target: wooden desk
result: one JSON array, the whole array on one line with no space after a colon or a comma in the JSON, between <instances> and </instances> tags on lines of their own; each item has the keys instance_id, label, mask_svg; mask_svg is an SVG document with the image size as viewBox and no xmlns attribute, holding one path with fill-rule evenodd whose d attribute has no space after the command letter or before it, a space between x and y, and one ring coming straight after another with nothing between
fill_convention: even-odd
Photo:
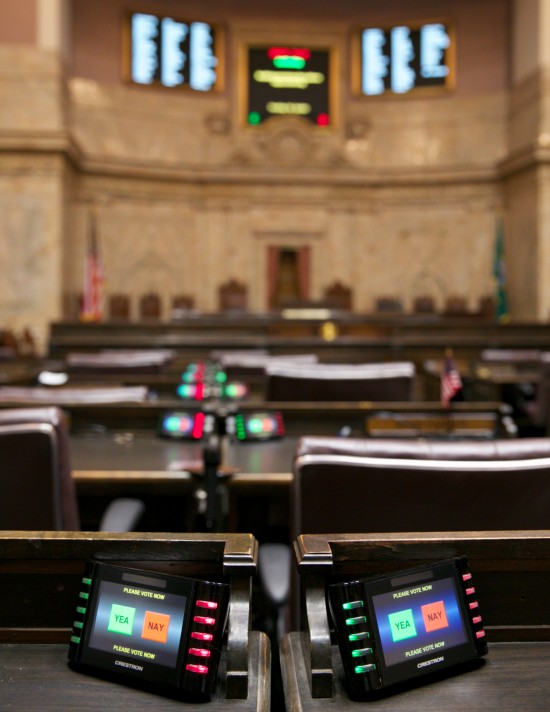
<instances>
[{"instance_id":1,"label":"wooden desk","mask_svg":"<svg viewBox=\"0 0 550 712\"><path fill-rule=\"evenodd\" d=\"M90 712L103 712L107 709L113 709L117 712L153 712L197 710L200 705L157 695L150 692L111 682L73 671L67 665L68 644L56 644L0 644L0 682L1 694L0 709L21 712L56 712L60 710ZM269 656L264 635L253 631L249 635L249 673L251 689L260 693L251 695L247 700L226 699L224 682L226 661L225 653L220 663L218 688L215 697L203 705L205 709L220 712L242 710L246 712L269 712L269 694L264 691Z\"/></svg>"},{"instance_id":2,"label":"wooden desk","mask_svg":"<svg viewBox=\"0 0 550 712\"><path fill-rule=\"evenodd\" d=\"M188 529L196 514L195 492L203 486L201 475L203 464L201 443L172 441L149 433L106 433L99 435L71 435L70 442L72 467L85 528L93 528L108 500L118 496L136 496L146 500L147 512L144 527L158 531ZM297 438L287 437L283 439L261 443L236 443L229 445L222 467L220 484L227 493L229 503L228 523L229 531L252 531L260 538L270 538L272 529L288 529L289 490L292 479L292 461Z\"/></svg>"},{"instance_id":3,"label":"wooden desk","mask_svg":"<svg viewBox=\"0 0 550 712\"><path fill-rule=\"evenodd\" d=\"M550 662L550 643L494 643L489 645L489 653L478 668L426 685L421 686L371 702L350 702L342 682L344 674L337 648L333 647L334 693L332 698L308 698L306 703L297 685L308 678L299 633L292 633L282 640L282 653L285 661L292 661L293 666L292 674L285 673L287 712L369 709L397 712L493 712L546 712L550 695L550 677L548 673Z\"/></svg>"},{"instance_id":4,"label":"wooden desk","mask_svg":"<svg viewBox=\"0 0 550 712\"><path fill-rule=\"evenodd\" d=\"M547 604L547 591L550 578L550 533L546 531L492 531L488 532L427 532L399 534L335 534L298 536L294 546L302 593L302 631L285 635L281 648L281 661L288 712L327 709L355 710L359 704L350 700L342 683L342 669L337 648L332 642L325 598L327 583L405 569L417 565L430 563L461 554L467 557L473 574L490 651L479 665L460 675L442 678L433 683L405 690L367 705L386 710L406 710L410 712L474 710L535 711L548 709L550 682L547 672L550 660L549 611Z\"/></svg>"}]
</instances>

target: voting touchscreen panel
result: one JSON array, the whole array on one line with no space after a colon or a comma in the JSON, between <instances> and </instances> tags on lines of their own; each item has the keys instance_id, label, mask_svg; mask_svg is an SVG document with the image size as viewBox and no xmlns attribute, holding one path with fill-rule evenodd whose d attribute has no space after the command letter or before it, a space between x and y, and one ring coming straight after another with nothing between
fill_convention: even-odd
<instances>
[{"instance_id":1,"label":"voting touchscreen panel","mask_svg":"<svg viewBox=\"0 0 550 712\"><path fill-rule=\"evenodd\" d=\"M486 637L472 576L464 557L457 558L429 566L383 576L336 584L329 586L329 604L338 639L338 644L350 690L357 694L369 692L478 658L487 653Z\"/></svg>"},{"instance_id":2,"label":"voting touchscreen panel","mask_svg":"<svg viewBox=\"0 0 550 712\"><path fill-rule=\"evenodd\" d=\"M129 677L194 693L210 694L214 690L228 608L229 588L227 584L173 576L167 576L90 561L81 585L68 658L75 667L96 668L124 677Z\"/></svg>"}]
</instances>

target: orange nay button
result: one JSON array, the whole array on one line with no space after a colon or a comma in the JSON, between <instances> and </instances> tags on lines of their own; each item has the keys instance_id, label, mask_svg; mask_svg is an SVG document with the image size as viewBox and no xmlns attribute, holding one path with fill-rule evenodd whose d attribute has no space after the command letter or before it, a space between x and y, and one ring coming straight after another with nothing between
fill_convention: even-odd
<instances>
[{"instance_id":1,"label":"orange nay button","mask_svg":"<svg viewBox=\"0 0 550 712\"><path fill-rule=\"evenodd\" d=\"M170 619L169 615L156 612L146 611L145 614L142 632L142 638L166 644Z\"/></svg>"}]
</instances>

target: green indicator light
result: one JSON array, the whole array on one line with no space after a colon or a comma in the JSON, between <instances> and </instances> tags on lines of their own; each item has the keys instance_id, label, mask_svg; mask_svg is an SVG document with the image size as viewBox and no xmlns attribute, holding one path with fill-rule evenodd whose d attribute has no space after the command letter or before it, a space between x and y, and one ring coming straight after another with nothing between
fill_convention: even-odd
<instances>
[{"instance_id":1,"label":"green indicator light","mask_svg":"<svg viewBox=\"0 0 550 712\"><path fill-rule=\"evenodd\" d=\"M73 624L74 627L77 628L82 629L83 625L83 623L79 621L74 621Z\"/></svg>"},{"instance_id":2,"label":"green indicator light","mask_svg":"<svg viewBox=\"0 0 550 712\"><path fill-rule=\"evenodd\" d=\"M249 113L248 118L248 123L252 125L259 125L261 122L261 116L259 112L253 111Z\"/></svg>"},{"instance_id":3,"label":"green indicator light","mask_svg":"<svg viewBox=\"0 0 550 712\"><path fill-rule=\"evenodd\" d=\"M255 418L249 420L248 425L249 429L251 433L257 434L262 432L262 421L259 419Z\"/></svg>"},{"instance_id":4,"label":"green indicator light","mask_svg":"<svg viewBox=\"0 0 550 712\"><path fill-rule=\"evenodd\" d=\"M227 376L225 372L220 371L216 373L215 377L215 381L219 383L223 383L227 380Z\"/></svg>"},{"instance_id":5,"label":"green indicator light","mask_svg":"<svg viewBox=\"0 0 550 712\"><path fill-rule=\"evenodd\" d=\"M364 605L363 601L357 600L358 601L354 601L348 602L343 604L343 609L345 610L349 610L364 606Z\"/></svg>"},{"instance_id":6,"label":"green indicator light","mask_svg":"<svg viewBox=\"0 0 550 712\"><path fill-rule=\"evenodd\" d=\"M87 585L91 585L92 581L90 578L83 578L82 581L83 584Z\"/></svg>"},{"instance_id":7,"label":"green indicator light","mask_svg":"<svg viewBox=\"0 0 550 712\"><path fill-rule=\"evenodd\" d=\"M352 651L352 657L362 657L367 655L372 654L373 650L372 648L363 648L361 649L357 649Z\"/></svg>"},{"instance_id":8,"label":"green indicator light","mask_svg":"<svg viewBox=\"0 0 550 712\"><path fill-rule=\"evenodd\" d=\"M372 664L367 664L369 665L360 665L355 667L355 673L359 674L371 672L376 670L376 665Z\"/></svg>"},{"instance_id":9,"label":"green indicator light","mask_svg":"<svg viewBox=\"0 0 550 712\"><path fill-rule=\"evenodd\" d=\"M81 642L81 638L77 636L71 636L70 641L74 643L78 644Z\"/></svg>"},{"instance_id":10,"label":"green indicator light","mask_svg":"<svg viewBox=\"0 0 550 712\"><path fill-rule=\"evenodd\" d=\"M356 625L362 623L366 623L366 617L364 616L359 616L357 617L349 618L345 621L348 626L352 625Z\"/></svg>"},{"instance_id":11,"label":"green indicator light","mask_svg":"<svg viewBox=\"0 0 550 712\"><path fill-rule=\"evenodd\" d=\"M358 632L360 633L355 633L349 634L348 639L352 642L354 642L370 638L370 633L368 632Z\"/></svg>"},{"instance_id":12,"label":"green indicator light","mask_svg":"<svg viewBox=\"0 0 550 712\"><path fill-rule=\"evenodd\" d=\"M79 593L79 597L87 600L88 598L89 600L89 593L81 592Z\"/></svg>"},{"instance_id":13,"label":"green indicator light","mask_svg":"<svg viewBox=\"0 0 550 712\"><path fill-rule=\"evenodd\" d=\"M77 607L76 610L77 613L81 614L85 614L87 609L83 607Z\"/></svg>"},{"instance_id":14,"label":"green indicator light","mask_svg":"<svg viewBox=\"0 0 550 712\"><path fill-rule=\"evenodd\" d=\"M283 56L285 55L276 57L273 61L273 65L279 69L303 69L306 63L304 58L300 57L290 56Z\"/></svg>"}]
</instances>

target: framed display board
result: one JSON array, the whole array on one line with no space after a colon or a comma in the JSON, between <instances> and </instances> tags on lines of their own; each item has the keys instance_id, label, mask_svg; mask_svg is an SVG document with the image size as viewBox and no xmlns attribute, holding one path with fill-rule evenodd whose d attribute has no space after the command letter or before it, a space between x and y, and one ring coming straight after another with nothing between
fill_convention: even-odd
<instances>
[{"instance_id":1,"label":"framed display board","mask_svg":"<svg viewBox=\"0 0 550 712\"><path fill-rule=\"evenodd\" d=\"M136 12L129 13L124 24L123 59L123 71L125 79L132 83L142 85L153 85L171 88L183 88L204 92L221 89L223 75L223 34L222 29L203 21L178 20L164 16Z\"/></svg>"},{"instance_id":2,"label":"framed display board","mask_svg":"<svg viewBox=\"0 0 550 712\"><path fill-rule=\"evenodd\" d=\"M250 46L246 48L246 84L245 123L251 126L258 126L271 117L280 116L299 116L319 127L329 127L333 120L332 102L333 98L333 53L330 48L316 48L304 46L288 46L280 45Z\"/></svg>"},{"instance_id":3,"label":"framed display board","mask_svg":"<svg viewBox=\"0 0 550 712\"><path fill-rule=\"evenodd\" d=\"M448 91L454 87L455 79L455 38L451 23L444 21L434 21L407 25L403 24L390 27L373 27L363 28L354 36L354 90L356 94L366 96L399 95L415 94L422 90L435 92Z\"/></svg>"}]
</instances>

